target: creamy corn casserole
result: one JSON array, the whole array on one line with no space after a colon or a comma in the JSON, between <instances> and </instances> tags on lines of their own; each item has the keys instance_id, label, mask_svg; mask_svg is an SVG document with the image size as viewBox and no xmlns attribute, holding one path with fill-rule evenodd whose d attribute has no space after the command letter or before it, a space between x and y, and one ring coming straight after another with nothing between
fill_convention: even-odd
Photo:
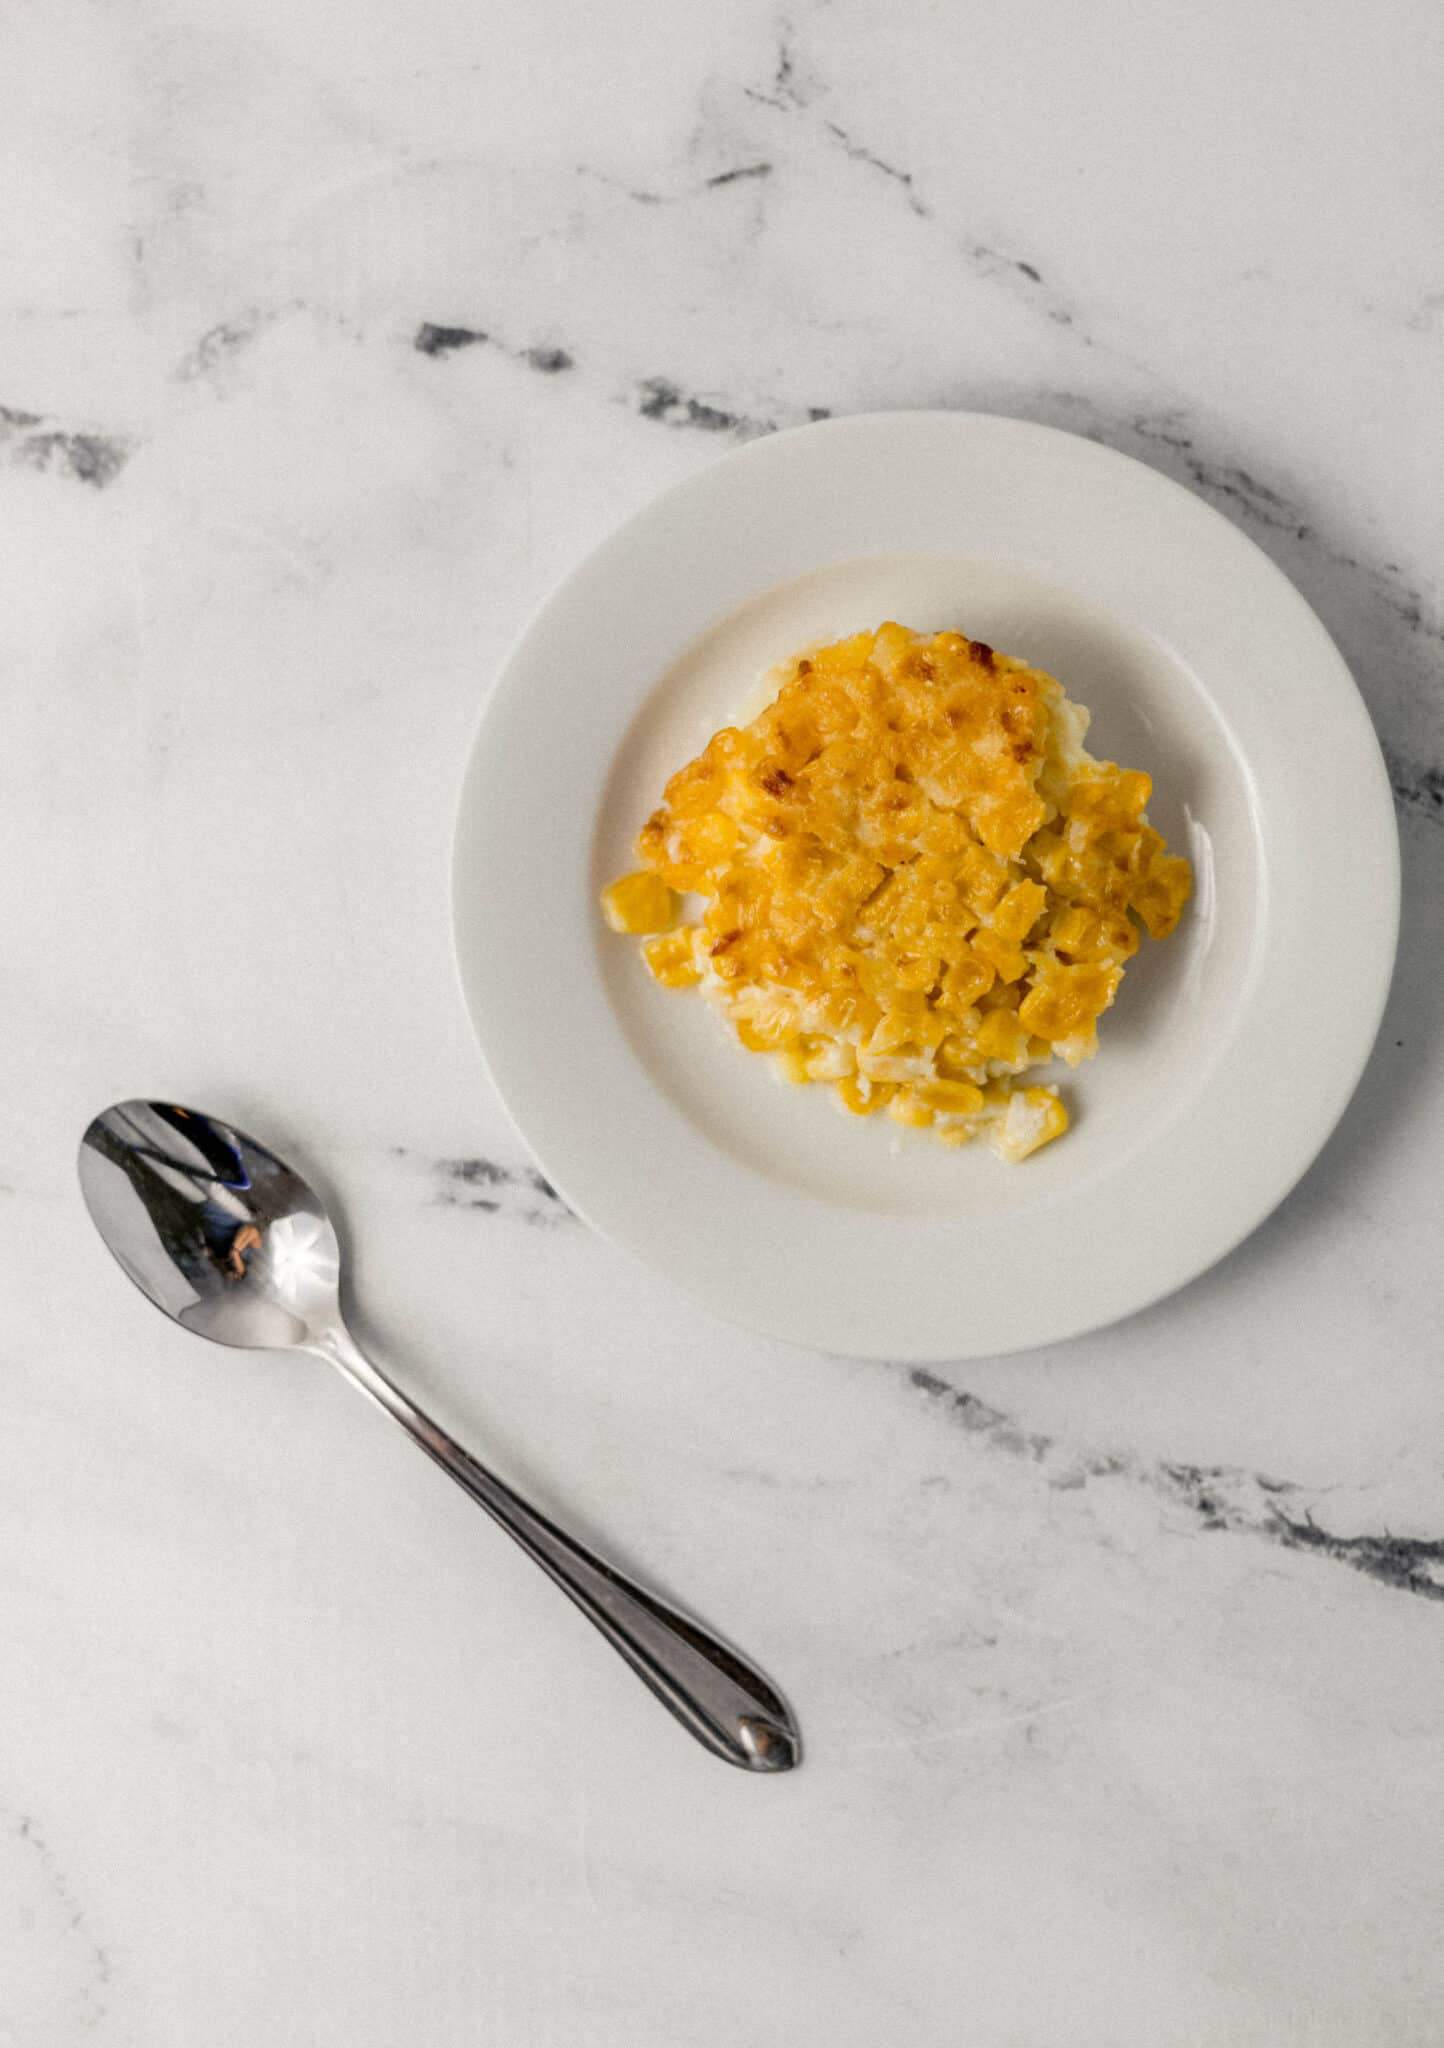
<instances>
[{"instance_id":1,"label":"creamy corn casserole","mask_svg":"<svg viewBox=\"0 0 1444 2048\"><path fill-rule=\"evenodd\" d=\"M1020 1161L1068 1128L1058 1089L1023 1079L1059 1055L1072 1068L1096 1052L1098 1018L1112 1002L1142 927L1155 939L1173 932L1191 890L1191 869L1148 823L1149 775L1091 758L1082 745L1089 718L1051 676L951 630L928 636L888 623L783 663L774 700L746 727L719 730L699 756L674 774L636 842L640 867L603 891L602 910L614 931L643 935L646 964L664 988L701 988L749 1050L770 1055L788 1081L827 1083L848 1112L886 1115L958 1145L985 1133L1002 1157Z\"/></svg>"}]
</instances>

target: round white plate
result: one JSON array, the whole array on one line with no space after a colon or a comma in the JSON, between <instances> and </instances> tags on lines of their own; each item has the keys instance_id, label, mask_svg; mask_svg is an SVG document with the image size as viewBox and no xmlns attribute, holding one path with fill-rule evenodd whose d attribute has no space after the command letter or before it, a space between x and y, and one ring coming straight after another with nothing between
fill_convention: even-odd
<instances>
[{"instance_id":1,"label":"round white plate","mask_svg":"<svg viewBox=\"0 0 1444 2048\"><path fill-rule=\"evenodd\" d=\"M546 603L515 646L485 708L462 791L453 858L453 934L466 1001L496 1087L543 1170L582 1217L725 1316L786 1339L846 1354L916 1360L974 1357L1055 1341L1133 1312L1189 1280L1235 1245L1286 1194L1328 1137L1368 1057L1390 978L1398 916L1398 845L1387 778L1368 717L1340 655L1300 595L1245 536L1185 490L1130 459L1069 434L996 416L908 412L831 421L753 443L668 491L596 550ZM1197 895L1171 941L1144 943L1102 1028L1099 1058L1064 1080L1075 1122L1066 1138L1020 1166L836 1111L829 1090L782 1085L769 1062L742 1051L700 997L655 986L634 942L604 929L596 892L632 864L631 842L669 776L721 725L754 715L761 672L799 646L890 618L924 630L955 626L1051 671L1094 713L1090 747L1154 775L1153 822L1196 863Z\"/></svg>"}]
</instances>

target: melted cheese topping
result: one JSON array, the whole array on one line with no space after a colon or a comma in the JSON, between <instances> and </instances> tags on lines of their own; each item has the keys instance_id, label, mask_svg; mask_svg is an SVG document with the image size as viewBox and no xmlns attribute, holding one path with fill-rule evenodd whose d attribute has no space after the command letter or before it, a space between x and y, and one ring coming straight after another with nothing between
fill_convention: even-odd
<instances>
[{"instance_id":1,"label":"melted cheese topping","mask_svg":"<svg viewBox=\"0 0 1444 2048\"><path fill-rule=\"evenodd\" d=\"M1173 931L1192 888L1191 869L1147 822L1150 777L1089 756L1081 745L1089 719L1052 677L953 631L924 636L890 623L784 663L775 699L745 728L724 728L672 779L636 842L641 868L604 891L603 910L615 930L647 935L646 963L665 987L701 987L749 1050L772 1055L788 1080L827 1083L852 1114L879 1111L957 1144L985 1132L1005 1159L1022 1159L1068 1127L1056 1089L1021 1085L1019 1076L1059 1055L1072 1067L1097 1051L1096 1021L1113 1000L1142 928L1158 939ZM682 896L702 898L701 914L679 923Z\"/></svg>"}]
</instances>

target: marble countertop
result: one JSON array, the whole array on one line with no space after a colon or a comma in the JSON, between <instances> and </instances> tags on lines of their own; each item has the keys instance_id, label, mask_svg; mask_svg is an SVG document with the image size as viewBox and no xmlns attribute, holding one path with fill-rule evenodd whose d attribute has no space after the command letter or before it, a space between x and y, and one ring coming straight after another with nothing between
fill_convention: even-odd
<instances>
[{"instance_id":1,"label":"marble countertop","mask_svg":"<svg viewBox=\"0 0 1444 2048\"><path fill-rule=\"evenodd\" d=\"M837 0L690 10L451 0L204 0L187 8L23 0L7 21L0 113L10 174L0 195L0 873L7 1092L0 1156L5 1313L0 1331L0 2043L6 2048L386 2048L401 2040L527 2048L1143 2048L1433 2048L1444 2027L1438 1808L1444 1795L1444 1422L1440 1399L1444 697L1440 681L1441 15L1424 0L1359 11L1026 1L996 10ZM1338 1133L1293 1198L1239 1252L1176 1298L1114 1330L1031 1356L927 1372L799 1355L717 1326L586 1232L540 1186L480 1073L449 963L446 846L467 737L501 652L543 592L629 510L740 439L820 414L920 404L1006 410L1093 434L1191 485L1268 549L1317 609L1352 663L1390 756L1406 867L1402 961L1376 1056ZM795 1778L748 1781L694 1750L542 1580L404 1442L320 1370L205 1351L143 1307L87 1232L73 1144L100 1104L143 1091L226 1111L311 1165L347 1218L365 1336L442 1416L548 1504L746 1644L790 1690L811 1745ZM1331 972L1346 972L1348 933L1319 933Z\"/></svg>"}]
</instances>

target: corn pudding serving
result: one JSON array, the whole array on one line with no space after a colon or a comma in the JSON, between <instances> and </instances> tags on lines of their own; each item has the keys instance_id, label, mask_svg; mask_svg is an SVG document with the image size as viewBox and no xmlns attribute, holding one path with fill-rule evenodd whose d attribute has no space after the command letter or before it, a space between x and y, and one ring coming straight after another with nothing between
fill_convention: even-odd
<instances>
[{"instance_id":1,"label":"corn pudding serving","mask_svg":"<svg viewBox=\"0 0 1444 2048\"><path fill-rule=\"evenodd\" d=\"M843 1108L862 1117L879 1111L957 1146L985 1134L1002 1158L1021 1161L1069 1127L1058 1089L1023 1078L1058 1057L1074 1068L1097 1051L1097 1020L1112 1002L1143 927L1155 939L1172 933L1192 889L1192 870L1147 822L1150 776L1090 757L1082 745L1089 718L1051 676L951 630L928 636L888 623L782 663L775 698L748 726L719 730L698 757L676 772L636 842L640 867L603 891L602 910L613 930L642 936L646 966L666 989L701 988L749 1051L768 1054L788 1081L828 1083Z\"/></svg>"}]
</instances>

